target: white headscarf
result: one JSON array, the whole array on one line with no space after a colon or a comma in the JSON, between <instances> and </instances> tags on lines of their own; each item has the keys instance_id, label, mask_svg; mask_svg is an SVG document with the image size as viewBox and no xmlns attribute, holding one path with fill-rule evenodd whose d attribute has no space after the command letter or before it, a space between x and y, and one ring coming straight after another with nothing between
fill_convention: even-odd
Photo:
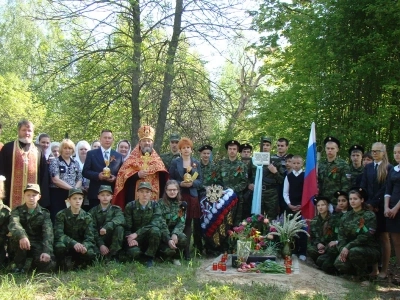
<instances>
[{"instance_id":1,"label":"white headscarf","mask_svg":"<svg viewBox=\"0 0 400 300\"><path fill-rule=\"evenodd\" d=\"M84 162L81 162L79 155L79 149L82 149L80 148L85 147L88 151L91 150L91 146L90 145L87 141L83 140L81 141L80 141L76 144L75 151L76 154L75 159L78 163L80 165L80 169L81 171L83 170Z\"/></svg>"},{"instance_id":2,"label":"white headscarf","mask_svg":"<svg viewBox=\"0 0 400 300\"><path fill-rule=\"evenodd\" d=\"M122 142L126 142L128 144L129 148L127 155L124 158L123 156L123 161L124 161L128 158L130 154L132 149L131 148L131 144L128 140L124 139L125 140L120 140L117 145L116 147L116 151L119 153L120 153L119 150L119 144Z\"/></svg>"}]
</instances>

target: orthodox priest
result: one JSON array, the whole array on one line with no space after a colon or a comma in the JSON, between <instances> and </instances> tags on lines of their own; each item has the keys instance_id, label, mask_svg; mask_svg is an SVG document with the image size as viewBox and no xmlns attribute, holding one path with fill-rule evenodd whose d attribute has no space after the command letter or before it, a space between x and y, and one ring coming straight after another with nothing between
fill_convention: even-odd
<instances>
[{"instance_id":1,"label":"orthodox priest","mask_svg":"<svg viewBox=\"0 0 400 300\"><path fill-rule=\"evenodd\" d=\"M18 139L14 141L5 144L0 152L0 175L6 176L5 187L5 196L4 203L12 209L24 203L23 197L24 189L28 183L36 183L40 185L41 191L41 198L39 202L42 207L49 207L49 186L48 164L41 150L35 146L33 142L34 130L34 126L32 122L24 119L18 122Z\"/></svg>"},{"instance_id":2,"label":"orthodox priest","mask_svg":"<svg viewBox=\"0 0 400 300\"><path fill-rule=\"evenodd\" d=\"M127 203L138 198L136 192L141 182L149 182L152 187L152 200L157 200L161 198L164 191L165 184L168 179L168 173L160 157L153 148L153 144L155 132L154 128L146 125L139 128L138 133L139 139L139 143L133 150L118 172L112 204L117 205L124 209Z\"/></svg>"}]
</instances>

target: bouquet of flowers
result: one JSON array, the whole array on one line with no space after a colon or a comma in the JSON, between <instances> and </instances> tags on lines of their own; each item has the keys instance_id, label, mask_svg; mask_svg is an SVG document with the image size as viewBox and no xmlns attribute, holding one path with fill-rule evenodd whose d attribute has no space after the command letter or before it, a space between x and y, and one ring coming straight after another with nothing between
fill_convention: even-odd
<instances>
[{"instance_id":1,"label":"bouquet of flowers","mask_svg":"<svg viewBox=\"0 0 400 300\"><path fill-rule=\"evenodd\" d=\"M298 233L302 232L309 236L308 232L305 229L307 226L306 220L301 218L300 211L294 215L290 214L286 215L284 211L283 218L273 221L270 227L270 233L266 236L270 235L274 235L279 236L280 242L284 244L284 243L288 243L292 242L294 237L298 237Z\"/></svg>"}]
</instances>

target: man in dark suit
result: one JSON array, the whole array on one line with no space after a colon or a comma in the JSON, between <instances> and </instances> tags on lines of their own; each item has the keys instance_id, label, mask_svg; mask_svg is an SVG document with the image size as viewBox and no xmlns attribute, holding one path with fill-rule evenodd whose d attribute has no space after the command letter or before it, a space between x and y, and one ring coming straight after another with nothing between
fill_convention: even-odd
<instances>
[{"instance_id":1,"label":"man in dark suit","mask_svg":"<svg viewBox=\"0 0 400 300\"><path fill-rule=\"evenodd\" d=\"M111 130L102 130L100 137L100 141L101 147L87 152L86 160L83 168L82 175L90 181L88 192L89 206L84 208L88 210L100 204L97 196L100 185L106 185L111 186L114 190L115 180L119 170L122 165L123 161L121 154L111 149L113 141L113 135ZM106 161L108 161L111 175L109 176L103 171L106 166Z\"/></svg>"}]
</instances>

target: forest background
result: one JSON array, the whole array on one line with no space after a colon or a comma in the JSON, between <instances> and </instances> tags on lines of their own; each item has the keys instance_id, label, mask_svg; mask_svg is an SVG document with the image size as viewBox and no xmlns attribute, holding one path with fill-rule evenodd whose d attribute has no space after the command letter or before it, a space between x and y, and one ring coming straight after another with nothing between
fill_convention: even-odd
<instances>
[{"instance_id":1,"label":"forest background","mask_svg":"<svg viewBox=\"0 0 400 300\"><path fill-rule=\"evenodd\" d=\"M3 126L2 143L15 139L18 119L29 118L36 126L36 133L45 132L58 142L67 134L75 142L84 139L90 142L96 139L103 128L112 128L116 141L127 137L134 145L138 142L137 129L145 123L156 128L155 149L160 152L166 152L170 133L179 133L192 139L197 147L206 143L216 146L214 155L221 157L225 154L223 143L231 139L251 143L257 152L260 137L266 135L274 138L285 137L290 140L290 153L305 155L311 122L316 123L318 149L322 150L324 136L333 135L342 141L341 157L347 157L348 146L358 143L369 149L374 141L383 141L391 154L394 145L399 142L400 50L400 1L376 0L242 1L234 0L106 0L80 1L76 0L30 1L0 1L0 121ZM213 58L207 55L208 48L219 53Z\"/></svg>"}]
</instances>

